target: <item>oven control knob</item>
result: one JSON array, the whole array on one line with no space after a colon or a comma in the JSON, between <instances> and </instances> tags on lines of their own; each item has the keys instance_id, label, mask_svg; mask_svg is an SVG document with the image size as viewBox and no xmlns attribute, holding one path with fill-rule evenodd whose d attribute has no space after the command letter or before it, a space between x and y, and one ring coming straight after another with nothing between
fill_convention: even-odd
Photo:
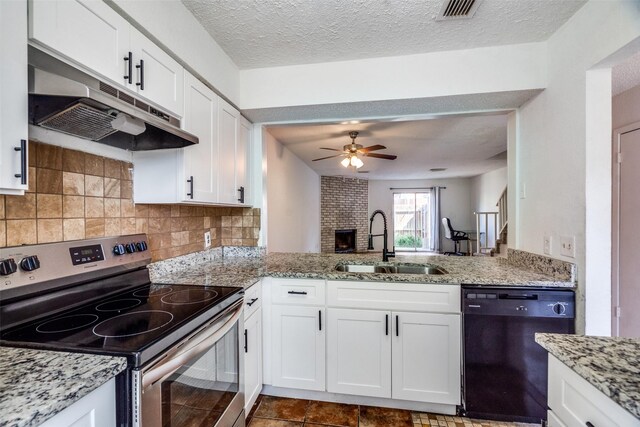
<instances>
[{"instance_id":1,"label":"oven control knob","mask_svg":"<svg viewBox=\"0 0 640 427\"><path fill-rule=\"evenodd\" d=\"M555 303L552 308L554 313L558 315L561 315L565 313L566 309L566 308L563 304L559 303Z\"/></svg>"},{"instance_id":2,"label":"oven control knob","mask_svg":"<svg viewBox=\"0 0 640 427\"><path fill-rule=\"evenodd\" d=\"M7 258L9 259L0 260L0 276L7 276L16 272L17 270L17 265L14 260L13 258Z\"/></svg>"},{"instance_id":3,"label":"oven control knob","mask_svg":"<svg viewBox=\"0 0 640 427\"><path fill-rule=\"evenodd\" d=\"M39 260L37 256L33 255L34 256L28 256L24 258L20 261L20 267L25 271L33 271L39 268L40 268L40 264Z\"/></svg>"},{"instance_id":4,"label":"oven control knob","mask_svg":"<svg viewBox=\"0 0 640 427\"><path fill-rule=\"evenodd\" d=\"M137 251L136 245L133 243L127 243L125 246L127 254L128 253L133 253Z\"/></svg>"},{"instance_id":5,"label":"oven control knob","mask_svg":"<svg viewBox=\"0 0 640 427\"><path fill-rule=\"evenodd\" d=\"M147 249L147 245L145 241L141 241L137 243L136 242L136 247L138 251L146 251Z\"/></svg>"},{"instance_id":6,"label":"oven control knob","mask_svg":"<svg viewBox=\"0 0 640 427\"><path fill-rule=\"evenodd\" d=\"M123 244L116 244L113 249L113 253L116 255L124 255L126 252L126 250Z\"/></svg>"}]
</instances>

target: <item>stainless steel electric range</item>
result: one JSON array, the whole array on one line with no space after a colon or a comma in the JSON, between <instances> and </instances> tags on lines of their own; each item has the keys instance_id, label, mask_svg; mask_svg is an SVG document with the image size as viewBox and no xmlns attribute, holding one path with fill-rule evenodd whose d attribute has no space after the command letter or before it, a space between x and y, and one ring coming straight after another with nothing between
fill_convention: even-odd
<instances>
[{"instance_id":1,"label":"stainless steel electric range","mask_svg":"<svg viewBox=\"0 0 640 427\"><path fill-rule=\"evenodd\" d=\"M243 309L241 288L214 286L155 284L150 282L147 265L150 261L146 235L134 235L0 249L0 345L89 353L127 357L129 367L116 377L117 425L147 427L196 425L219 426L244 426L240 347Z\"/></svg>"}]
</instances>

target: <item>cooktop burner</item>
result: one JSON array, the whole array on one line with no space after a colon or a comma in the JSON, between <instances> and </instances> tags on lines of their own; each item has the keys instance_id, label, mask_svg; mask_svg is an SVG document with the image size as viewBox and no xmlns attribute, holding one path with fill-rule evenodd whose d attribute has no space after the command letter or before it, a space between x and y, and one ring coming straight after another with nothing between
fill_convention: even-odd
<instances>
[{"instance_id":1,"label":"cooktop burner","mask_svg":"<svg viewBox=\"0 0 640 427\"><path fill-rule=\"evenodd\" d=\"M124 314L105 320L100 323L93 328L93 334L107 338L115 338L128 337L152 332L169 324L173 320L173 316L170 312L155 310L148 311L137 311Z\"/></svg>"},{"instance_id":2,"label":"cooktop burner","mask_svg":"<svg viewBox=\"0 0 640 427\"><path fill-rule=\"evenodd\" d=\"M160 342L175 341L183 337L185 333L178 333L182 327L188 324L191 331L233 302L229 297L240 292L240 288L215 286L207 287L188 285L166 285L149 283L145 285L134 286L98 300L90 300L82 306L56 314L44 316L40 318L0 332L0 340L31 347L94 352L100 354L113 354L131 357L139 364L142 352ZM67 306L71 306L81 300L82 296L70 294ZM238 294L236 299L242 298Z\"/></svg>"},{"instance_id":3,"label":"cooktop burner","mask_svg":"<svg viewBox=\"0 0 640 427\"><path fill-rule=\"evenodd\" d=\"M171 293L162 297L162 302L175 305L195 304L211 300L217 297L218 293L214 291L210 291L199 289L185 289L187 290L182 290Z\"/></svg>"}]
</instances>

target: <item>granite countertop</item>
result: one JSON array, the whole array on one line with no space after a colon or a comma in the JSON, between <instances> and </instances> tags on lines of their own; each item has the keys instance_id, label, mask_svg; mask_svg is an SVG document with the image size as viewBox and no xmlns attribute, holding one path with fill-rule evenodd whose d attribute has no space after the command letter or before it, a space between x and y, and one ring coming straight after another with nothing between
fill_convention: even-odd
<instances>
[{"instance_id":1,"label":"granite countertop","mask_svg":"<svg viewBox=\"0 0 640 427\"><path fill-rule=\"evenodd\" d=\"M112 378L126 368L126 358L40 350L0 347L0 426L10 426L14 427L37 426L80 399Z\"/></svg>"},{"instance_id":2,"label":"granite countertop","mask_svg":"<svg viewBox=\"0 0 640 427\"><path fill-rule=\"evenodd\" d=\"M640 356L640 339L634 339L537 333L536 342L591 384L636 417L640 419Z\"/></svg>"},{"instance_id":3,"label":"granite countertop","mask_svg":"<svg viewBox=\"0 0 640 427\"><path fill-rule=\"evenodd\" d=\"M473 284L507 286L534 286L574 288L575 282L555 278L549 275L536 273L530 270L509 265L505 259L486 257L460 257L408 255L399 255L390 262L397 263L413 263L428 264L444 268L449 274L437 275L362 273L339 272L334 269L338 263L371 264L381 261L381 255L376 253L358 254L313 254L291 253L272 253L263 256L251 258L231 257L191 263L176 271L169 263L152 268L152 280L161 283L202 283L206 285L250 286L262 277L299 278L399 282L416 283L455 284Z\"/></svg>"}]
</instances>

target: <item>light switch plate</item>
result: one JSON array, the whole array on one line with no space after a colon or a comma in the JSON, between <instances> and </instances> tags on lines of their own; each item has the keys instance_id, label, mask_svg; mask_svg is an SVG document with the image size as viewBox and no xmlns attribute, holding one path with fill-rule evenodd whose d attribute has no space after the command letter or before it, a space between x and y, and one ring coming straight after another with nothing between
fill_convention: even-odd
<instances>
[{"instance_id":1,"label":"light switch plate","mask_svg":"<svg viewBox=\"0 0 640 427\"><path fill-rule=\"evenodd\" d=\"M560 239L560 254L568 257L575 258L575 236L561 236Z\"/></svg>"},{"instance_id":2,"label":"light switch plate","mask_svg":"<svg viewBox=\"0 0 640 427\"><path fill-rule=\"evenodd\" d=\"M544 236L543 245L544 254L551 255L552 253L552 237L550 236Z\"/></svg>"},{"instance_id":3,"label":"light switch plate","mask_svg":"<svg viewBox=\"0 0 640 427\"><path fill-rule=\"evenodd\" d=\"M211 246L211 235L210 231L208 231L204 233L204 239L205 245L204 243L205 248L207 248Z\"/></svg>"}]
</instances>

